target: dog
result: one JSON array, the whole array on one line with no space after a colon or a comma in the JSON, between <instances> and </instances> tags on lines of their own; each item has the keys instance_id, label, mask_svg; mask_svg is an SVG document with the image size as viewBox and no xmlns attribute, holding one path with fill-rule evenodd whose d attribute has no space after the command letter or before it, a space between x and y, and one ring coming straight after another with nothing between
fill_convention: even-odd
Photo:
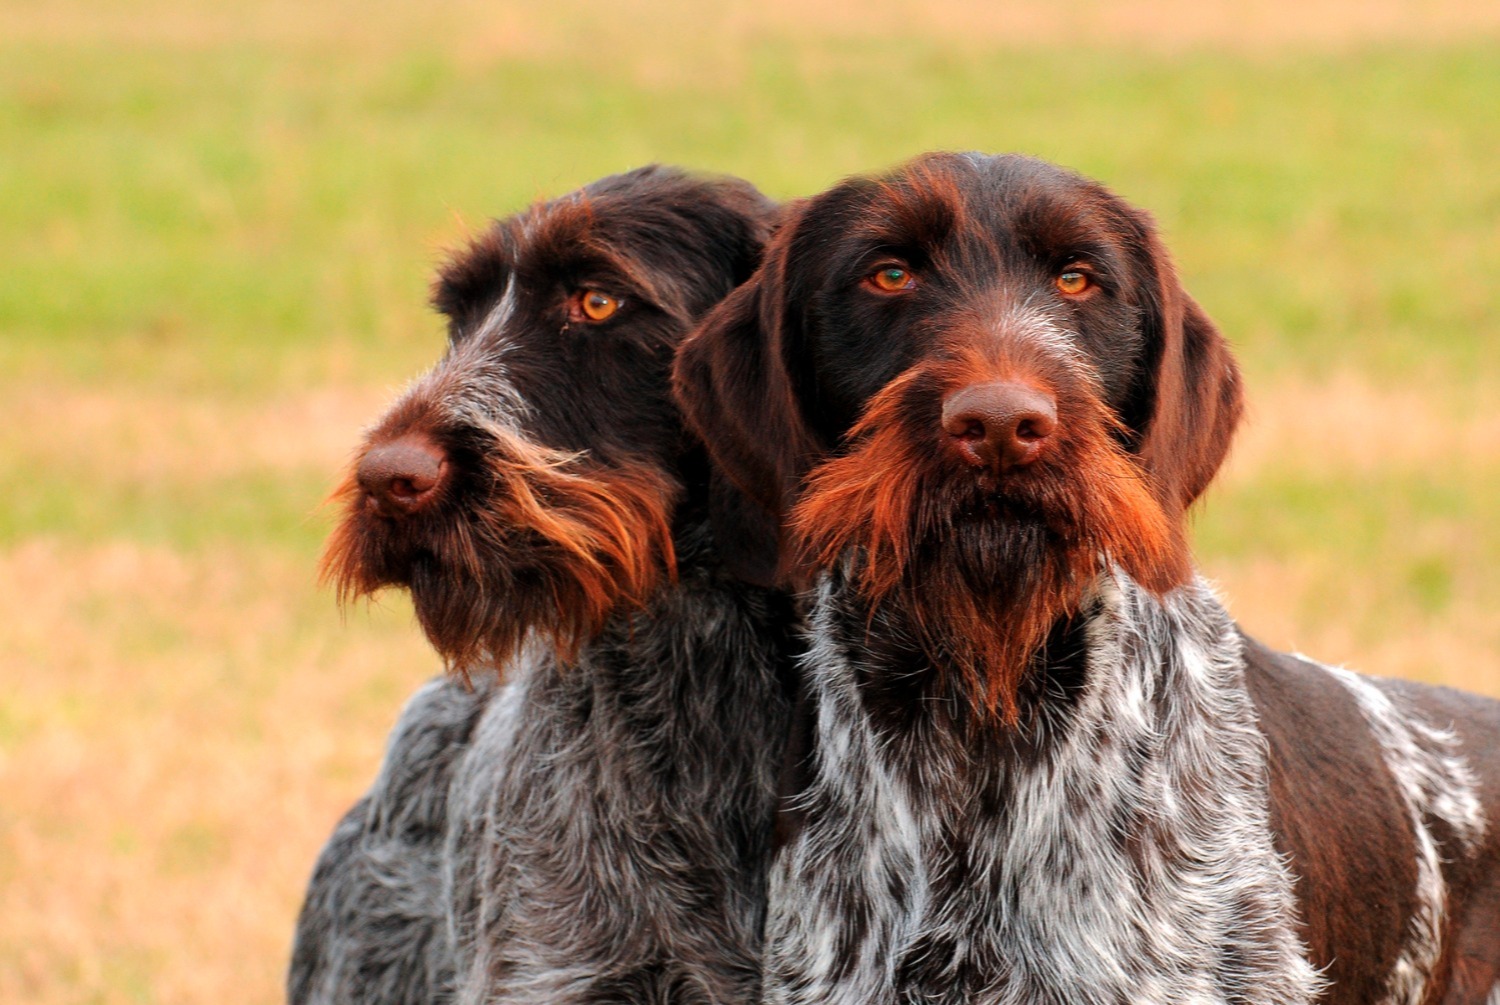
<instances>
[{"instance_id":1,"label":"dog","mask_svg":"<svg viewBox=\"0 0 1500 1005\"><path fill-rule=\"evenodd\" d=\"M364 1004L399 1005L450 1001L454 992L456 960L449 929L449 909L444 889L448 796L455 768L495 690L495 673L475 667L468 681L458 675L430 680L407 702L389 739L381 768L369 791L346 812L321 851L298 916L287 980L287 1000L294 1005Z\"/></svg>"},{"instance_id":2,"label":"dog","mask_svg":"<svg viewBox=\"0 0 1500 1005\"><path fill-rule=\"evenodd\" d=\"M778 233L756 275L710 314L679 352L675 382L684 412L724 473L784 527L782 575L806 590L805 774L786 818L771 883L764 1000L773 1003L1411 1003L1500 1002L1500 703L1450 690L1365 677L1266 649L1243 634L1192 567L1183 518L1222 463L1243 407L1240 376L1224 337L1183 289L1150 218L1094 182L1030 157L934 153L880 178L853 178L806 202Z\"/></svg>"},{"instance_id":3,"label":"dog","mask_svg":"<svg viewBox=\"0 0 1500 1005\"><path fill-rule=\"evenodd\" d=\"M432 298L449 323L450 349L434 370L411 387L369 434L342 493L346 514L330 538L325 567L345 600L391 585L409 588L420 625L456 674L421 691L402 716L375 790L336 831L317 868L300 923L289 983L292 1002L734 1002L757 997L767 869L791 685L791 611L785 595L747 582L774 561L774 526L720 546L709 528L710 512L743 509L733 487L713 480L702 448L684 432L669 387L674 349L697 319L751 273L780 210L746 182L652 167L609 178L495 224L441 269Z\"/></svg>"}]
</instances>

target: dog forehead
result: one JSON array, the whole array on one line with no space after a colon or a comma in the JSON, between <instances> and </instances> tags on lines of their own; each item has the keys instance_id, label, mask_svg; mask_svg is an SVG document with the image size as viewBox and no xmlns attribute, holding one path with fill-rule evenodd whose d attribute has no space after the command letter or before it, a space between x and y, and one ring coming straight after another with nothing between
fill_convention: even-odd
<instances>
[{"instance_id":1,"label":"dog forehead","mask_svg":"<svg viewBox=\"0 0 1500 1005\"><path fill-rule=\"evenodd\" d=\"M504 259L497 272L511 275L506 285L528 312L551 304L558 293L597 283L613 295L642 296L654 302L671 298L672 282L657 259L650 239L633 235L628 219L634 207L619 200L591 200L577 194L540 205L501 222L497 229L503 231Z\"/></svg>"},{"instance_id":2,"label":"dog forehead","mask_svg":"<svg viewBox=\"0 0 1500 1005\"><path fill-rule=\"evenodd\" d=\"M934 254L955 245L991 250L996 256L1016 252L1043 259L1063 253L1107 254L1120 244L1123 203L1097 183L1046 161L1018 155L934 154L920 157L880 179L855 179L830 192L820 212L807 214L817 229L840 235L848 245L910 247Z\"/></svg>"},{"instance_id":3,"label":"dog forehead","mask_svg":"<svg viewBox=\"0 0 1500 1005\"><path fill-rule=\"evenodd\" d=\"M601 205L581 191L547 202L538 204L504 222L508 237L507 246L514 263L521 267L543 268L566 263L581 257L598 257L607 245L606 239L611 215L617 208L606 203Z\"/></svg>"},{"instance_id":4,"label":"dog forehead","mask_svg":"<svg viewBox=\"0 0 1500 1005\"><path fill-rule=\"evenodd\" d=\"M723 237L706 225L711 221L721 222L733 216L751 217L763 212L770 203L747 183L732 178L702 177L657 165L618 175L608 176L565 196L533 207L522 217L520 230L527 244L555 246L574 242L598 248L628 249L645 256L658 249L694 247L703 242Z\"/></svg>"},{"instance_id":5,"label":"dog forehead","mask_svg":"<svg viewBox=\"0 0 1500 1005\"><path fill-rule=\"evenodd\" d=\"M658 185L645 187L639 196L626 190L594 194L588 190L536 207L511 222L513 264L529 288L537 284L602 281L610 293L639 295L670 312L683 312L697 299L729 282L735 259L733 250L719 245L734 238L710 226L690 201L695 194Z\"/></svg>"}]
</instances>

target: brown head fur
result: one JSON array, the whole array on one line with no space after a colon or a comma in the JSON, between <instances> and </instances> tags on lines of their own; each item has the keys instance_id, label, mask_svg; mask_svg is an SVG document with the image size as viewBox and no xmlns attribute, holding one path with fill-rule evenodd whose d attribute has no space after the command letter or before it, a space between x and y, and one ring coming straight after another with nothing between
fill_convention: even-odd
<instances>
[{"instance_id":1,"label":"brown head fur","mask_svg":"<svg viewBox=\"0 0 1500 1005\"><path fill-rule=\"evenodd\" d=\"M1107 569L1118 569L1160 594L1192 575L1183 526L1186 507L1202 492L1226 453L1241 406L1238 374L1223 338L1184 291L1148 217L1092 182L1030 158L932 154L878 182L855 178L806 203L771 243L761 270L707 318L679 353L676 380L685 413L729 475L786 522L782 569L794 584L844 563L871 612L900 610L939 673L955 672L980 711L1015 718L1018 683L1055 624L1077 612L1088 587ZM1038 462L1008 474L980 472L956 458L938 420L945 396L972 384L1015 378L1056 398L1059 427ZM887 296L869 288L871 269L892 260L918 278L911 291ZM1060 298L1052 280L1078 262L1094 281L1087 297Z\"/></svg>"},{"instance_id":2,"label":"brown head fur","mask_svg":"<svg viewBox=\"0 0 1500 1005\"><path fill-rule=\"evenodd\" d=\"M533 632L550 641L564 663L572 662L581 643L596 634L617 608L643 606L665 578L676 575L670 520L677 484L650 463L599 465L580 455L545 447L499 424L466 431L469 443L486 438L468 468L469 491L484 504L465 508L466 517L423 527L415 540L403 541L403 528L374 513L352 473L334 493L347 515L330 536L320 563L321 580L333 584L342 604L394 585L411 586L416 614L431 642L451 668L506 658ZM399 436L403 423L383 435Z\"/></svg>"},{"instance_id":3,"label":"brown head fur","mask_svg":"<svg viewBox=\"0 0 1500 1005\"><path fill-rule=\"evenodd\" d=\"M566 662L617 613L646 605L676 570L672 526L682 496L707 491L685 475L703 467L683 429L668 386L673 353L693 322L754 270L778 210L742 180L694 177L669 168L648 167L599 182L490 226L441 268L432 301L448 318L450 350L429 375L416 382L369 434L336 498L345 509L323 555L322 572L345 602L391 585L409 588L421 626L452 667L505 659L529 637L549 643ZM402 464L428 464L420 493ZM608 311L584 311L591 297L603 297Z\"/></svg>"}]
</instances>

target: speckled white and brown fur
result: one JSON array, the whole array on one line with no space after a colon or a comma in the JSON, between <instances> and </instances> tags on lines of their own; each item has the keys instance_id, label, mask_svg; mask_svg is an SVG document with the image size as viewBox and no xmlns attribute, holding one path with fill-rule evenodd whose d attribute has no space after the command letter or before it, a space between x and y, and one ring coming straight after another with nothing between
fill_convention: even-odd
<instances>
[{"instance_id":1,"label":"speckled white and brown fur","mask_svg":"<svg viewBox=\"0 0 1500 1005\"><path fill-rule=\"evenodd\" d=\"M1292 1003L1480 1005L1500 976L1500 782L1500 703L1441 689L1357 678L1267 650L1240 632L1188 561L1181 521L1225 457L1240 410L1239 376L1225 340L1183 289L1148 218L1093 182L1030 158L929 154L879 179L852 179L809 201L775 239L758 274L716 309L678 353L678 394L719 465L789 527L785 569L810 582L803 788L787 812L769 907L765 1001L777 1003ZM1007 467L967 445L989 431L949 422L949 406L979 390L999 403L982 420L1056 405ZM1025 659L1005 664L1011 637L1026 639Z\"/></svg>"},{"instance_id":2,"label":"speckled white and brown fur","mask_svg":"<svg viewBox=\"0 0 1500 1005\"><path fill-rule=\"evenodd\" d=\"M805 827L777 861L767 950L768 1002L797 1002L1178 1003L1312 1001L1320 985L1295 929L1291 875L1271 839L1264 745L1244 683L1239 636L1210 590L1196 583L1159 601L1122 576L1100 580L1081 616L1083 676L1078 693L1028 724L1023 742L958 745L943 742L936 721L902 737L882 737L880 726L862 713L859 679L880 669L858 666L867 636L866 614L832 576L821 585L811 608L815 644L804 665L809 697L817 711L811 787L798 800Z\"/></svg>"},{"instance_id":3,"label":"speckled white and brown fur","mask_svg":"<svg viewBox=\"0 0 1500 1005\"><path fill-rule=\"evenodd\" d=\"M348 595L396 584L409 589L427 636L480 689L466 698L459 679L429 689L405 713L375 792L352 812L323 853L301 918L288 986L294 1003L518 1002L728 1005L757 997L765 884L788 707L791 614L786 596L735 576L726 557L752 562L761 542L715 539L709 509L735 506L735 492L714 482L699 445L683 432L667 383L673 350L695 319L752 271L777 209L746 183L649 167L608 179L495 224L441 271L433 299L450 320L450 351L371 431L345 493L346 516L331 540L329 569ZM591 293L606 294L614 309L597 318L582 309Z\"/></svg>"},{"instance_id":4,"label":"speckled white and brown fur","mask_svg":"<svg viewBox=\"0 0 1500 1005\"><path fill-rule=\"evenodd\" d=\"M785 655L791 643L773 627L790 621L783 600L735 581L719 568L705 527L679 533L681 579L633 618L621 620L581 652L578 666L562 674L544 652L530 653L480 723L454 777L447 855L459 972L459 1003L500 1001L734 1003L756 998L771 824L787 716Z\"/></svg>"}]
</instances>

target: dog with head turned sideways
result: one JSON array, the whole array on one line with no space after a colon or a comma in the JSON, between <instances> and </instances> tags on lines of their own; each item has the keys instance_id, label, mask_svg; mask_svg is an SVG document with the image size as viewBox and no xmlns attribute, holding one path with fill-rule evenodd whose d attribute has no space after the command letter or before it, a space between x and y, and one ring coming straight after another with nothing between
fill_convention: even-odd
<instances>
[{"instance_id":1,"label":"dog with head turned sideways","mask_svg":"<svg viewBox=\"0 0 1500 1005\"><path fill-rule=\"evenodd\" d=\"M790 605L780 593L746 583L774 565L775 527L716 541L709 514L751 512L731 485L714 480L701 447L684 432L669 387L674 350L695 321L753 271L780 210L745 182L652 167L609 178L495 224L443 267L433 291L451 336L445 358L405 393L368 435L342 493L346 511L330 542L325 567L345 598L405 586L424 630L457 673L422 690L402 714L374 789L343 821L321 856L300 917L288 985L292 1003L729 1003L757 998L767 867L790 700Z\"/></svg>"},{"instance_id":2,"label":"dog with head turned sideways","mask_svg":"<svg viewBox=\"0 0 1500 1005\"><path fill-rule=\"evenodd\" d=\"M1374 679L1266 649L1242 633L1195 570L1186 546L1185 514L1221 466L1241 411L1241 381L1225 339L1182 287L1150 218L1094 182L1028 157L929 154L881 178L853 178L804 203L776 235L757 274L711 313L678 354L676 381L684 412L722 470L783 527L782 574L804 589L809 650L802 664L806 757L771 878L764 1001L853 1005L1203 1005L1207 1003L1500 1003L1500 703L1441 688Z\"/></svg>"}]
</instances>

